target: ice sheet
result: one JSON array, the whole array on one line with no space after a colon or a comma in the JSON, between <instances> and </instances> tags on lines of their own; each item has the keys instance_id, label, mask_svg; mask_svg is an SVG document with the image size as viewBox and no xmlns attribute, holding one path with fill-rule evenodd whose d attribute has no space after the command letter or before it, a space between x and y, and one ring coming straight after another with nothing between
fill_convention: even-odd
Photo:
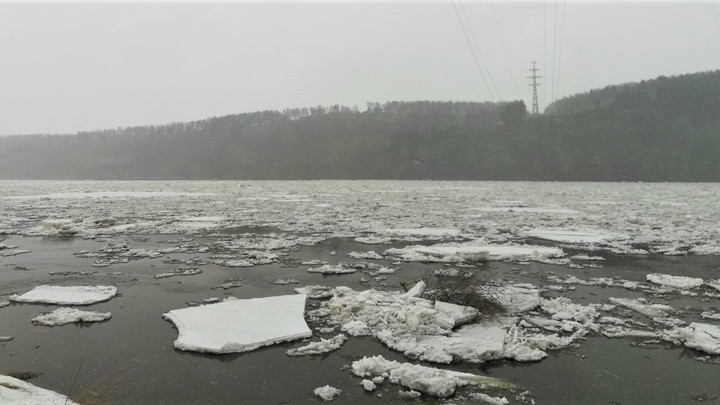
<instances>
[{"instance_id":1,"label":"ice sheet","mask_svg":"<svg viewBox=\"0 0 720 405\"><path fill-rule=\"evenodd\" d=\"M117 288L113 286L64 286L42 285L34 288L30 291L21 295L11 297L11 301L26 303L41 303L63 305L88 305L109 300L117 294Z\"/></svg>"},{"instance_id":2,"label":"ice sheet","mask_svg":"<svg viewBox=\"0 0 720 405\"><path fill-rule=\"evenodd\" d=\"M248 352L263 346L310 337L312 333L305 322L304 313L306 296L301 294L237 300L229 300L219 303L170 311L162 316L174 323L180 334L174 344L175 348L180 350L216 353Z\"/></svg>"}]
</instances>

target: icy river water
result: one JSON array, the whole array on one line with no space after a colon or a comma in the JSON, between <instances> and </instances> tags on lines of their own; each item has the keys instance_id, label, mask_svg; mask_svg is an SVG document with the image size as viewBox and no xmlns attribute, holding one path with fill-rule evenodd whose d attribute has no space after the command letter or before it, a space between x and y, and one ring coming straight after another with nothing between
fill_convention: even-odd
<instances>
[{"instance_id":1,"label":"icy river water","mask_svg":"<svg viewBox=\"0 0 720 405\"><path fill-rule=\"evenodd\" d=\"M321 403L312 390L327 384L342 391L333 403L388 403L651 404L720 403L720 184L683 184L343 181L275 182L27 182L0 181L0 375L13 376L86 404L228 404ZM368 308L355 308L351 317L315 316L345 296L373 289L396 301L393 308L437 312L437 305L420 298L406 299L400 284L411 286L422 279L454 276L458 273L479 273L502 292L517 286L538 300L528 308L506 309L508 336L499 340L504 348L481 360L442 348L451 361L422 346L395 317L372 325ZM213 354L175 349L178 329L162 315L171 311L235 297L240 300L296 294L294 288L314 285L328 286L325 298L308 298L305 316L313 337L264 347L243 353ZM352 364L366 356L497 378L508 386L460 386L445 399L423 391L423 384L387 378L372 391L364 390ZM30 320L61 307L53 304L19 302L17 297L40 285L117 287L117 296L79 309L113 314L106 322L44 326ZM347 341L336 350L309 356L289 356L286 351L343 333L345 322L364 320L371 328L365 337L346 332ZM392 348L384 336L388 331L409 349ZM417 399L401 398L410 388L419 392ZM518 354L517 350L543 355L540 359Z\"/></svg>"}]
</instances>

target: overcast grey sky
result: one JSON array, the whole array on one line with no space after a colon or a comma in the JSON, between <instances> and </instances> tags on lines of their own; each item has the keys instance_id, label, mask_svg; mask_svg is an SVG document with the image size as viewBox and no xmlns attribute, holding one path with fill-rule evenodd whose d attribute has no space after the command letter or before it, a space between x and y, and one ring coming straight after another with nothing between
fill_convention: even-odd
<instances>
[{"instance_id":1,"label":"overcast grey sky","mask_svg":"<svg viewBox=\"0 0 720 405\"><path fill-rule=\"evenodd\" d=\"M366 101L413 100L491 100L463 35L452 0L415 3L150 3L0 3L0 135L38 133L65 133L86 130L183 121L256 110L336 104L365 106ZM551 101L553 53L558 64L557 97L617 83L720 68L720 3L596 3L546 0L528 3L453 1L461 16L463 5L483 59L502 100L522 98L531 107L527 75L531 60L537 60L544 82L540 94L541 108ZM557 50L553 52L554 15L558 3Z\"/></svg>"}]
</instances>

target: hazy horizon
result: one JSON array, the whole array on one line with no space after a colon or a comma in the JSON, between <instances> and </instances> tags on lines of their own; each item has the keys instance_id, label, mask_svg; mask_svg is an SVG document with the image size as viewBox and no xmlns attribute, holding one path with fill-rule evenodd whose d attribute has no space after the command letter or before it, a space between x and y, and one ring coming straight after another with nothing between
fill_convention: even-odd
<instances>
[{"instance_id":1,"label":"hazy horizon","mask_svg":"<svg viewBox=\"0 0 720 405\"><path fill-rule=\"evenodd\" d=\"M527 78L530 61L536 60L543 76L539 97L542 110L551 100L553 64L559 65L556 98L609 85L720 68L720 58L715 39L720 37L720 2L682 3L494 2L455 2L399 3L262 3L240 2L207 3L0 3L0 46L4 57L0 63L0 135L43 133L65 133L110 128L182 122L241 112L336 104L364 106L366 102L404 100L490 101L521 99L531 107L531 94ZM458 20L464 21L463 7L478 45L476 50L486 63L489 87L483 83ZM558 22L555 27L556 3Z\"/></svg>"}]
</instances>

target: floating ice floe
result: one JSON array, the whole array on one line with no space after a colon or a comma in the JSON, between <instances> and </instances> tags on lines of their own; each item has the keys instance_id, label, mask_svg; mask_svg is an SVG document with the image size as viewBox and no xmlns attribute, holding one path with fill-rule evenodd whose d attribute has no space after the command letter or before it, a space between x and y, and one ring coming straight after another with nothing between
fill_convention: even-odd
<instances>
[{"instance_id":1,"label":"floating ice floe","mask_svg":"<svg viewBox=\"0 0 720 405\"><path fill-rule=\"evenodd\" d=\"M537 261L565 257L564 253L561 248L529 245L497 245L477 244L471 243L424 246L418 245L401 248L386 249L385 254L393 256L405 261L438 262L456 262L486 260L508 260L527 261L532 260Z\"/></svg>"},{"instance_id":2,"label":"floating ice floe","mask_svg":"<svg viewBox=\"0 0 720 405\"><path fill-rule=\"evenodd\" d=\"M319 267L309 268L307 271L311 273L332 274L345 274L354 273L358 270L355 268L346 266L342 264L338 264L336 265L324 265Z\"/></svg>"},{"instance_id":3,"label":"floating ice floe","mask_svg":"<svg viewBox=\"0 0 720 405\"><path fill-rule=\"evenodd\" d=\"M2 197L1 198L16 200L63 199L99 199L138 198L157 198L202 197L214 196L216 193L186 192L169 192L171 191L159 192L129 191L99 191L95 192L76 192L54 193L39 195L21 195Z\"/></svg>"},{"instance_id":4,"label":"floating ice floe","mask_svg":"<svg viewBox=\"0 0 720 405\"><path fill-rule=\"evenodd\" d=\"M35 386L22 380L7 376L0 375L0 403L7 405L79 405L66 396L52 391Z\"/></svg>"},{"instance_id":5,"label":"floating ice floe","mask_svg":"<svg viewBox=\"0 0 720 405\"><path fill-rule=\"evenodd\" d=\"M386 376L391 383L398 384L410 389L429 395L442 398L446 398L454 394L456 389L468 385L475 385L485 387L514 388L513 384L499 379L467 373L453 371L394 361L386 360L382 355L373 357L365 357L352 363L352 373L359 377L365 377Z\"/></svg>"},{"instance_id":6,"label":"floating ice floe","mask_svg":"<svg viewBox=\"0 0 720 405\"><path fill-rule=\"evenodd\" d=\"M310 285L308 286L295 288L294 291L299 294L303 294L312 299L320 299L329 298L333 296L336 291L334 288L325 286L317 285Z\"/></svg>"},{"instance_id":7,"label":"floating ice floe","mask_svg":"<svg viewBox=\"0 0 720 405\"><path fill-rule=\"evenodd\" d=\"M176 271L172 272L159 273L154 276L155 279L167 278L181 276L188 276L195 275L203 273L202 269L192 268L186 269L180 269Z\"/></svg>"},{"instance_id":8,"label":"floating ice floe","mask_svg":"<svg viewBox=\"0 0 720 405\"><path fill-rule=\"evenodd\" d=\"M34 288L30 291L21 295L15 295L10 297L11 301L26 303L39 303L63 305L88 305L109 300L117 294L117 288L113 286L64 286L42 285Z\"/></svg>"},{"instance_id":9,"label":"floating ice floe","mask_svg":"<svg viewBox=\"0 0 720 405\"><path fill-rule=\"evenodd\" d=\"M455 228L434 228L424 227L422 228L404 228L386 229L381 233L403 236L410 236L435 238L442 237L454 237L460 235L460 230Z\"/></svg>"},{"instance_id":10,"label":"floating ice floe","mask_svg":"<svg viewBox=\"0 0 720 405\"><path fill-rule=\"evenodd\" d=\"M680 319L669 317L675 311L671 306L663 304L650 304L643 298L632 299L626 298L610 298L610 301L620 306L627 308L649 318L658 323L668 326L676 326L683 323Z\"/></svg>"},{"instance_id":11,"label":"floating ice floe","mask_svg":"<svg viewBox=\"0 0 720 405\"><path fill-rule=\"evenodd\" d=\"M71 323L81 322L84 323L100 322L105 321L111 318L111 312L104 313L93 311L84 311L73 308L59 308L49 313L38 316L32 319L32 323L45 326L59 326Z\"/></svg>"},{"instance_id":12,"label":"floating ice floe","mask_svg":"<svg viewBox=\"0 0 720 405\"><path fill-rule=\"evenodd\" d=\"M525 232L525 236L545 240L562 243L573 244L594 244L606 242L619 238L619 236L599 231L580 231L560 230L538 229L535 229Z\"/></svg>"},{"instance_id":13,"label":"floating ice floe","mask_svg":"<svg viewBox=\"0 0 720 405\"><path fill-rule=\"evenodd\" d=\"M286 354L290 356L317 355L333 351L339 349L344 344L347 338L344 334L339 334L334 337L329 339L320 338L322 339L316 342L312 342L304 346L288 350Z\"/></svg>"},{"instance_id":14,"label":"floating ice floe","mask_svg":"<svg viewBox=\"0 0 720 405\"><path fill-rule=\"evenodd\" d=\"M0 256L6 257L15 256L23 254L31 253L31 251L30 250L22 249L7 249L9 250L4 250L0 252Z\"/></svg>"},{"instance_id":15,"label":"floating ice floe","mask_svg":"<svg viewBox=\"0 0 720 405\"><path fill-rule=\"evenodd\" d=\"M686 327L677 327L663 333L663 339L670 341L677 344L683 344L687 347L714 355L720 355L720 326L702 323L692 323Z\"/></svg>"},{"instance_id":16,"label":"floating ice floe","mask_svg":"<svg viewBox=\"0 0 720 405\"><path fill-rule=\"evenodd\" d=\"M373 251L361 252L351 251L353 252L348 253L348 256L360 260L364 260L368 259L373 260L380 260L384 258L379 254Z\"/></svg>"},{"instance_id":17,"label":"floating ice floe","mask_svg":"<svg viewBox=\"0 0 720 405\"><path fill-rule=\"evenodd\" d=\"M369 236L363 236L355 238L355 241L359 243L368 244L388 244L392 242L391 238L376 236L371 235Z\"/></svg>"},{"instance_id":18,"label":"floating ice floe","mask_svg":"<svg viewBox=\"0 0 720 405\"><path fill-rule=\"evenodd\" d=\"M174 347L180 350L215 353L247 352L261 347L310 337L312 333L304 321L305 295L287 295L262 298L226 300L220 303L175 310L163 314L164 318L174 323L180 335L174 343Z\"/></svg>"},{"instance_id":19,"label":"floating ice floe","mask_svg":"<svg viewBox=\"0 0 720 405\"><path fill-rule=\"evenodd\" d=\"M316 388L313 391L313 393L324 401L331 401L337 397L341 395L342 391L341 390L328 385Z\"/></svg>"},{"instance_id":20,"label":"floating ice floe","mask_svg":"<svg viewBox=\"0 0 720 405\"><path fill-rule=\"evenodd\" d=\"M666 274L657 273L647 274L646 279L650 282L660 285L672 287L682 289L686 289L693 288L701 286L704 282L702 278L697 278L682 276L674 276Z\"/></svg>"},{"instance_id":21,"label":"floating ice floe","mask_svg":"<svg viewBox=\"0 0 720 405\"><path fill-rule=\"evenodd\" d=\"M579 255L575 255L569 258L572 260L576 260L595 261L605 261L605 258L599 256Z\"/></svg>"},{"instance_id":22,"label":"floating ice floe","mask_svg":"<svg viewBox=\"0 0 720 405\"><path fill-rule=\"evenodd\" d=\"M471 210L481 212L490 212L488 213L497 212L520 213L541 214L577 215L581 213L571 209L564 208L542 207L507 206L504 207L477 207L471 208Z\"/></svg>"}]
</instances>

